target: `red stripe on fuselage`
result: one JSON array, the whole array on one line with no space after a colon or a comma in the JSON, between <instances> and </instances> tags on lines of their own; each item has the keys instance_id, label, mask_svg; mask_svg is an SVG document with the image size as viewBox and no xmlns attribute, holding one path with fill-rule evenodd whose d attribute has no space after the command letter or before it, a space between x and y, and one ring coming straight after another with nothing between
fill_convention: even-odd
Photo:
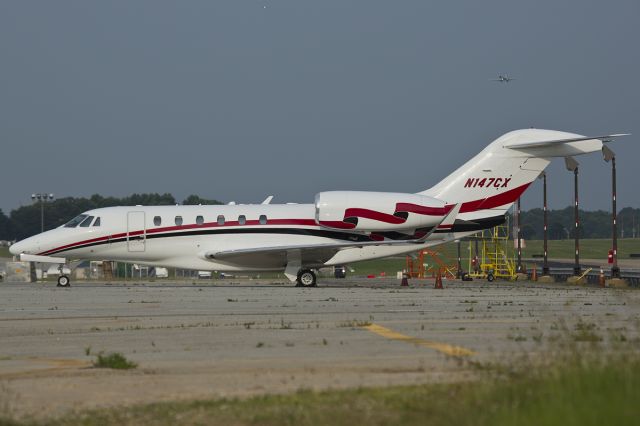
<instances>
[{"instance_id":1,"label":"red stripe on fuselage","mask_svg":"<svg viewBox=\"0 0 640 426\"><path fill-rule=\"evenodd\" d=\"M423 206L410 203L397 203L395 211L398 212L405 212L418 214L422 215L437 216L442 216L448 213L453 207L453 205L447 205L443 207L435 207Z\"/></svg>"},{"instance_id":2,"label":"red stripe on fuselage","mask_svg":"<svg viewBox=\"0 0 640 426\"><path fill-rule=\"evenodd\" d=\"M209 228L216 228L240 226L254 226L261 225L259 220L247 220L244 225L240 225L238 221L227 221L224 225L220 225L216 222L204 223L202 225L194 224L147 229L145 234L155 234L165 232ZM41 253L38 255L46 255L56 251L69 249L86 244L103 241L111 239L118 239L128 236L135 236L144 234L145 230L138 230L127 233L121 233L88 239L54 248ZM317 226L314 219L269 219L266 225L261 226L276 225Z\"/></svg>"},{"instance_id":3,"label":"red stripe on fuselage","mask_svg":"<svg viewBox=\"0 0 640 426\"><path fill-rule=\"evenodd\" d=\"M407 221L403 218L399 217L389 214L380 212L373 210L361 208L348 208L345 212L344 219L351 217L359 217L383 222L393 224L401 224Z\"/></svg>"},{"instance_id":4,"label":"red stripe on fuselage","mask_svg":"<svg viewBox=\"0 0 640 426\"><path fill-rule=\"evenodd\" d=\"M463 203L460 209L460 213L465 213L474 212L478 210L483 210L497 207L516 201L529 186L532 183L528 183L521 186L484 199Z\"/></svg>"}]
</instances>

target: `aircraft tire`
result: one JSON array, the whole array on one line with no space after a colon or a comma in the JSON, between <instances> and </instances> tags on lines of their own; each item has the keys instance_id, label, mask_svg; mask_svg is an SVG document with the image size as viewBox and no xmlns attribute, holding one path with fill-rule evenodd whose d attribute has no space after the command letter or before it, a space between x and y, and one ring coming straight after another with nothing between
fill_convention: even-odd
<instances>
[{"instance_id":1,"label":"aircraft tire","mask_svg":"<svg viewBox=\"0 0 640 426\"><path fill-rule=\"evenodd\" d=\"M60 275L58 278L57 282L57 286L60 287L70 287L70 280L68 276L64 275Z\"/></svg>"},{"instance_id":2,"label":"aircraft tire","mask_svg":"<svg viewBox=\"0 0 640 426\"><path fill-rule=\"evenodd\" d=\"M307 287L317 287L317 281L315 273L311 270L307 269L300 271L297 282L301 284L302 286Z\"/></svg>"},{"instance_id":3,"label":"aircraft tire","mask_svg":"<svg viewBox=\"0 0 640 426\"><path fill-rule=\"evenodd\" d=\"M493 274L491 273L490 272L487 276L487 280L490 282L493 282L495 278Z\"/></svg>"}]
</instances>

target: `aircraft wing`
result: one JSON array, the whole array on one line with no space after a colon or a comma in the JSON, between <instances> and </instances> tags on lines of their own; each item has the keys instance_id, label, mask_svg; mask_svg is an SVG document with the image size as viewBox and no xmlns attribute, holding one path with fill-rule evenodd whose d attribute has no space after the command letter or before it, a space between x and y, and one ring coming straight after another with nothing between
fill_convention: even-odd
<instances>
[{"instance_id":1,"label":"aircraft wing","mask_svg":"<svg viewBox=\"0 0 640 426\"><path fill-rule=\"evenodd\" d=\"M273 246L269 247L260 247L246 248L214 252L206 252L205 257L212 260L227 260L244 255L251 255L275 253L285 253L291 251L300 250L306 252L331 253L331 257L337 252L344 249L353 248L362 248L368 246L385 246L414 245L423 243L424 239L412 239L410 240L395 240L348 242L311 244Z\"/></svg>"},{"instance_id":2,"label":"aircraft wing","mask_svg":"<svg viewBox=\"0 0 640 426\"><path fill-rule=\"evenodd\" d=\"M234 263L244 263L243 258L248 257L255 259L260 257L273 259L275 257L279 257L286 258L287 254L291 252L299 252L305 263L324 263L341 250L353 248L361 248L369 246L409 246L422 244L438 229L451 229L459 212L461 205L459 202L443 218L438 225L434 226L430 231L418 238L403 240L362 241L308 244L265 246L254 247L205 253L204 258L211 260L215 260L226 261Z\"/></svg>"}]
</instances>

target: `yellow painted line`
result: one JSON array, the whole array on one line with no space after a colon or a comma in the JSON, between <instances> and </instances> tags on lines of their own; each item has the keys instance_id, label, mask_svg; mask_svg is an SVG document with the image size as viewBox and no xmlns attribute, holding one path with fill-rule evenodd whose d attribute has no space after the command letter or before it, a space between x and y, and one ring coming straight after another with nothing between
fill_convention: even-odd
<instances>
[{"instance_id":1,"label":"yellow painted line","mask_svg":"<svg viewBox=\"0 0 640 426\"><path fill-rule=\"evenodd\" d=\"M464 356L470 356L475 354L475 352L469 349L444 343L437 342L409 336L398 333L392 330L377 324L372 324L362 327L369 331L389 339L402 341L408 343L414 344L436 350L451 356L461 357Z\"/></svg>"}]
</instances>

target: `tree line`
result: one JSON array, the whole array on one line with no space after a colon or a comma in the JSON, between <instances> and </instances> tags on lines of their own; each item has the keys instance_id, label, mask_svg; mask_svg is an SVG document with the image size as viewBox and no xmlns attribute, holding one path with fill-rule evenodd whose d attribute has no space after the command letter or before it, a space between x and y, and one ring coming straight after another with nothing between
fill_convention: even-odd
<instances>
[{"instance_id":1,"label":"tree line","mask_svg":"<svg viewBox=\"0 0 640 426\"><path fill-rule=\"evenodd\" d=\"M591 211L579 210L579 234L581 238L610 238L612 230L612 217L610 212L601 210ZM548 238L554 240L571 239L575 237L574 208L570 206L559 210L549 210L548 215ZM522 238L532 240L543 239L544 211L540 208L537 208L521 212L521 230ZM618 236L627 238L640 237L640 209L626 207L619 211L617 220ZM514 223L511 216L511 223Z\"/></svg>"},{"instance_id":2,"label":"tree line","mask_svg":"<svg viewBox=\"0 0 640 426\"><path fill-rule=\"evenodd\" d=\"M82 212L97 208L114 206L157 205L174 205L178 202L172 194L149 193L147 194L134 194L124 198L106 197L96 194L88 198L80 197L66 197L45 203L44 228L48 230L58 227ZM39 233L41 228L40 203L35 203L12 210L8 216L0 210L0 240L18 240ZM611 216L609 212L600 210L594 211L581 211L579 231L582 238L609 238L611 234ZM572 206L559 210L549 210L548 238L556 240L574 238L574 214ZM543 209L537 208L521 212L521 232L524 239L543 239ZM618 237L640 237L640 210L628 207L621 210L618 217ZM193 194L180 203L186 205L219 205L224 203L214 199L205 199ZM510 218L512 225L514 218Z\"/></svg>"},{"instance_id":3,"label":"tree line","mask_svg":"<svg viewBox=\"0 0 640 426\"><path fill-rule=\"evenodd\" d=\"M44 229L48 230L58 227L84 211L98 208L115 206L156 205L175 205L177 201L173 195L168 193L161 194L155 193L133 194L124 198L112 197L106 197L96 194L88 198L82 197L68 197L56 199L44 204ZM8 216L0 209L0 240L19 240L41 232L41 207L38 201L33 204L22 206L11 211ZM214 199L206 199L196 195L191 195L182 201L182 205L218 205L223 203Z\"/></svg>"}]
</instances>

